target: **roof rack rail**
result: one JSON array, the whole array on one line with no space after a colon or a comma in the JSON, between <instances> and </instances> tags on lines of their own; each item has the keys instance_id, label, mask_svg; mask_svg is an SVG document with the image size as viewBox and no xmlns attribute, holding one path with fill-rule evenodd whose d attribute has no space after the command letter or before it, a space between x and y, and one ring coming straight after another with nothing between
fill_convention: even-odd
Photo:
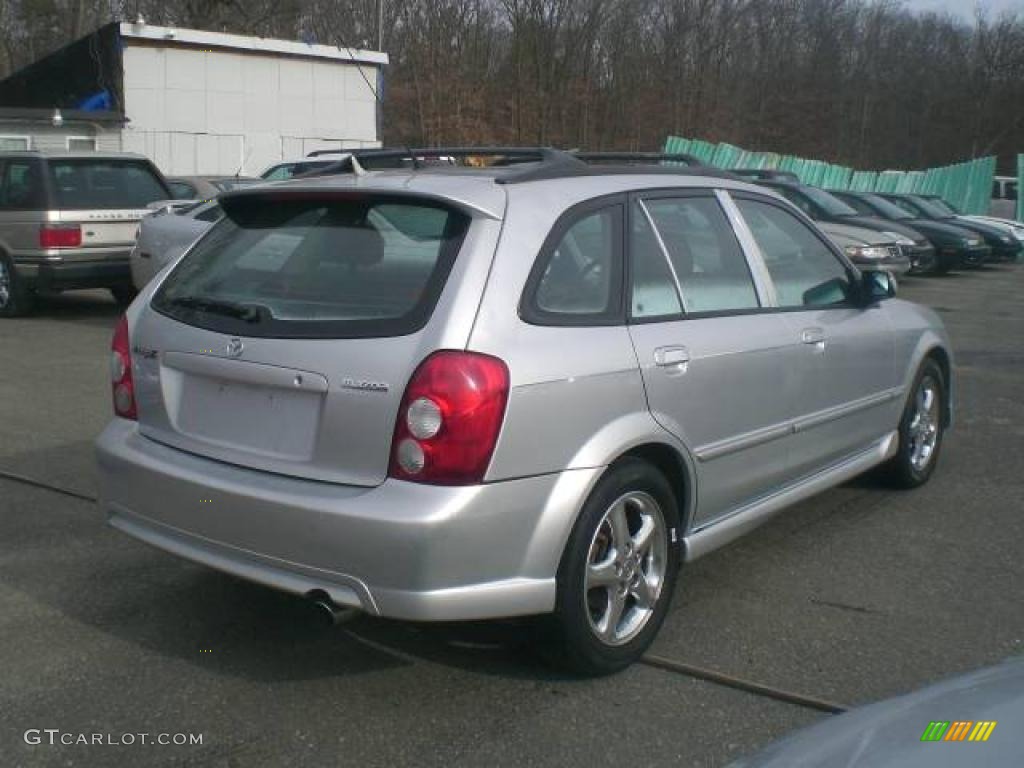
<instances>
[{"instance_id":1,"label":"roof rack rail","mask_svg":"<svg viewBox=\"0 0 1024 768\"><path fill-rule=\"evenodd\" d=\"M574 151L570 154L584 162L593 163L653 164L670 163L681 163L688 166L701 166L705 165L701 160L692 154L676 153L641 152L591 151Z\"/></svg>"},{"instance_id":2,"label":"roof rack rail","mask_svg":"<svg viewBox=\"0 0 1024 768\"><path fill-rule=\"evenodd\" d=\"M297 176L303 178L388 169L404 169L419 170L425 167L458 166L457 160L468 161L478 159L481 168L502 170L493 180L500 184L515 184L550 179L590 176L630 174L684 174L736 179L735 175L703 164L693 155L638 152L593 152L560 150L548 147L440 147L375 148L343 150L318 150L310 156L340 154L339 161Z\"/></svg>"},{"instance_id":3,"label":"roof rack rail","mask_svg":"<svg viewBox=\"0 0 1024 768\"><path fill-rule=\"evenodd\" d=\"M781 181L800 182L799 176L795 172L773 169L759 169L741 168L739 169L732 169L731 173L741 178L749 180L752 179L766 181Z\"/></svg>"}]
</instances>

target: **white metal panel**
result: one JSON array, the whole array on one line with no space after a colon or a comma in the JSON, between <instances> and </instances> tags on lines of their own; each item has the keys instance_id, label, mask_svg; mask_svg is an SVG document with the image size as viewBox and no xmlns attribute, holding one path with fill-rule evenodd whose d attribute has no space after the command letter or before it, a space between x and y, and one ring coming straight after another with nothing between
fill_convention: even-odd
<instances>
[{"instance_id":1,"label":"white metal panel","mask_svg":"<svg viewBox=\"0 0 1024 768\"><path fill-rule=\"evenodd\" d=\"M282 157L290 159L296 159L303 156L303 140L300 138L284 137L281 139Z\"/></svg>"},{"instance_id":2,"label":"white metal panel","mask_svg":"<svg viewBox=\"0 0 1024 768\"><path fill-rule=\"evenodd\" d=\"M279 117L280 113L279 99L277 91L269 91L265 94L251 94L247 93L243 95L243 126L246 133L254 135L269 132L279 135L280 131Z\"/></svg>"},{"instance_id":3,"label":"white metal panel","mask_svg":"<svg viewBox=\"0 0 1024 768\"><path fill-rule=\"evenodd\" d=\"M193 175L199 173L198 168L197 135L189 133L173 132L169 134L170 144L169 173L177 175Z\"/></svg>"},{"instance_id":4,"label":"white metal panel","mask_svg":"<svg viewBox=\"0 0 1024 768\"><path fill-rule=\"evenodd\" d=\"M334 141L312 138L302 139L302 149L301 154L305 156L314 151L321 150L335 150L343 148L341 141Z\"/></svg>"},{"instance_id":5,"label":"white metal panel","mask_svg":"<svg viewBox=\"0 0 1024 768\"><path fill-rule=\"evenodd\" d=\"M201 132L207 128L206 106L206 93L201 90L167 90L165 97L165 119L162 128L173 131Z\"/></svg>"},{"instance_id":6,"label":"white metal panel","mask_svg":"<svg viewBox=\"0 0 1024 768\"><path fill-rule=\"evenodd\" d=\"M376 99L374 94L377 87L377 70L373 67L364 67L361 75L358 67L354 65L346 65L340 68L339 73L344 80L344 90L345 98L349 101L361 101L373 103Z\"/></svg>"},{"instance_id":7,"label":"white metal panel","mask_svg":"<svg viewBox=\"0 0 1024 768\"><path fill-rule=\"evenodd\" d=\"M343 100L345 96L345 80L341 68L338 64L322 62L313 62L312 67L314 95L318 101L322 99L334 99Z\"/></svg>"},{"instance_id":8,"label":"white metal panel","mask_svg":"<svg viewBox=\"0 0 1024 768\"><path fill-rule=\"evenodd\" d=\"M313 134L326 137L349 136L348 128L347 103L341 99L317 99L314 104L314 117Z\"/></svg>"},{"instance_id":9,"label":"white metal panel","mask_svg":"<svg viewBox=\"0 0 1024 768\"><path fill-rule=\"evenodd\" d=\"M251 57L218 51L207 54L205 59L206 67L206 87L212 91L231 92L238 93L244 91L244 63L246 59Z\"/></svg>"},{"instance_id":10,"label":"white metal panel","mask_svg":"<svg viewBox=\"0 0 1024 768\"><path fill-rule=\"evenodd\" d=\"M206 96L206 109L207 119L205 127L206 131L218 134L241 134L245 129L245 95L238 92L219 92L207 91Z\"/></svg>"},{"instance_id":11,"label":"white metal panel","mask_svg":"<svg viewBox=\"0 0 1024 768\"><path fill-rule=\"evenodd\" d=\"M206 51L194 49L167 48L165 52L165 80L167 89L180 89L187 90L205 87L206 79Z\"/></svg>"},{"instance_id":12,"label":"white metal panel","mask_svg":"<svg viewBox=\"0 0 1024 768\"><path fill-rule=\"evenodd\" d=\"M313 95L313 63L309 61L280 59L279 63L280 73L280 90L283 95L298 98L310 99Z\"/></svg>"},{"instance_id":13,"label":"white metal panel","mask_svg":"<svg viewBox=\"0 0 1024 768\"><path fill-rule=\"evenodd\" d=\"M346 138L364 141L376 141L376 104L372 102L349 102L346 106L346 122L344 130Z\"/></svg>"},{"instance_id":14,"label":"white metal panel","mask_svg":"<svg viewBox=\"0 0 1024 768\"><path fill-rule=\"evenodd\" d=\"M136 88L125 88L124 97L126 114L130 116L131 128L154 130L164 129L165 123L166 89Z\"/></svg>"},{"instance_id":15,"label":"white metal panel","mask_svg":"<svg viewBox=\"0 0 1024 768\"><path fill-rule=\"evenodd\" d=\"M280 103L278 120L281 134L285 136L295 136L314 135L313 104L309 97L298 97L287 94L282 96Z\"/></svg>"},{"instance_id":16,"label":"white metal panel","mask_svg":"<svg viewBox=\"0 0 1024 768\"><path fill-rule=\"evenodd\" d=\"M149 89L162 89L166 87L165 78L165 49L134 46L124 48L122 61L123 71L123 85L125 90L142 88Z\"/></svg>"}]
</instances>

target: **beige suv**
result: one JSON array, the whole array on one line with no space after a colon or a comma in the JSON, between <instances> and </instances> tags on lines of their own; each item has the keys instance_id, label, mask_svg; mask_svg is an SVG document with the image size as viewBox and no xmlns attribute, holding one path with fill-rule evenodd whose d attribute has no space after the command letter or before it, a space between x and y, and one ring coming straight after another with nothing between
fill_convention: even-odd
<instances>
[{"instance_id":1,"label":"beige suv","mask_svg":"<svg viewBox=\"0 0 1024 768\"><path fill-rule=\"evenodd\" d=\"M129 267L129 255L140 219L148 213L147 204L173 196L158 169L146 157L132 154L84 152L80 153L0 152L0 317L20 316L31 310L36 294L83 288L108 288L119 302L128 303L134 295Z\"/></svg>"}]
</instances>

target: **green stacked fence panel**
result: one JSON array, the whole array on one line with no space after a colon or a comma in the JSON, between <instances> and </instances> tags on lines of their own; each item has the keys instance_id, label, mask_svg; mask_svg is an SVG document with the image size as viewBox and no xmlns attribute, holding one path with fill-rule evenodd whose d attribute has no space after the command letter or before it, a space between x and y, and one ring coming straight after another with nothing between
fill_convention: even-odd
<instances>
[{"instance_id":1,"label":"green stacked fence panel","mask_svg":"<svg viewBox=\"0 0 1024 768\"><path fill-rule=\"evenodd\" d=\"M1021 194L1024 189L1024 154L1019 154L1017 168L1017 213L1016 218L1020 221L1024 221L1024 195Z\"/></svg>"}]
</instances>

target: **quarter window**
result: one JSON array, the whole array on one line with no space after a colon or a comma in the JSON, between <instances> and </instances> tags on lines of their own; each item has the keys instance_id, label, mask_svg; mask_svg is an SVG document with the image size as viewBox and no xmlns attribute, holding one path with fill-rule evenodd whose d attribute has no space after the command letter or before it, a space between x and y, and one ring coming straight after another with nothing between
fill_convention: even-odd
<instances>
[{"instance_id":1,"label":"quarter window","mask_svg":"<svg viewBox=\"0 0 1024 768\"><path fill-rule=\"evenodd\" d=\"M684 311L689 314L755 309L760 305L746 259L729 222L717 201L710 197L653 198L638 205L643 219L649 217L661 238L657 249L668 257L674 279L678 281ZM634 280L634 307L642 315L645 311L644 306L650 302L642 283Z\"/></svg>"},{"instance_id":2,"label":"quarter window","mask_svg":"<svg viewBox=\"0 0 1024 768\"><path fill-rule=\"evenodd\" d=\"M776 290L779 306L785 308L827 306L845 303L850 297L852 285L847 269L821 239L808 227L793 215L777 206L758 201L738 198L736 202L756 240Z\"/></svg>"},{"instance_id":3,"label":"quarter window","mask_svg":"<svg viewBox=\"0 0 1024 768\"><path fill-rule=\"evenodd\" d=\"M0 209L13 210L35 210L44 208L45 201L42 178L39 163L31 160L9 160L4 169L2 181L0 185Z\"/></svg>"},{"instance_id":4,"label":"quarter window","mask_svg":"<svg viewBox=\"0 0 1024 768\"><path fill-rule=\"evenodd\" d=\"M621 303L621 208L614 206L583 214L562 231L554 246L542 254L533 294L531 311L539 322L549 321L585 324L604 322L618 314Z\"/></svg>"}]
</instances>

